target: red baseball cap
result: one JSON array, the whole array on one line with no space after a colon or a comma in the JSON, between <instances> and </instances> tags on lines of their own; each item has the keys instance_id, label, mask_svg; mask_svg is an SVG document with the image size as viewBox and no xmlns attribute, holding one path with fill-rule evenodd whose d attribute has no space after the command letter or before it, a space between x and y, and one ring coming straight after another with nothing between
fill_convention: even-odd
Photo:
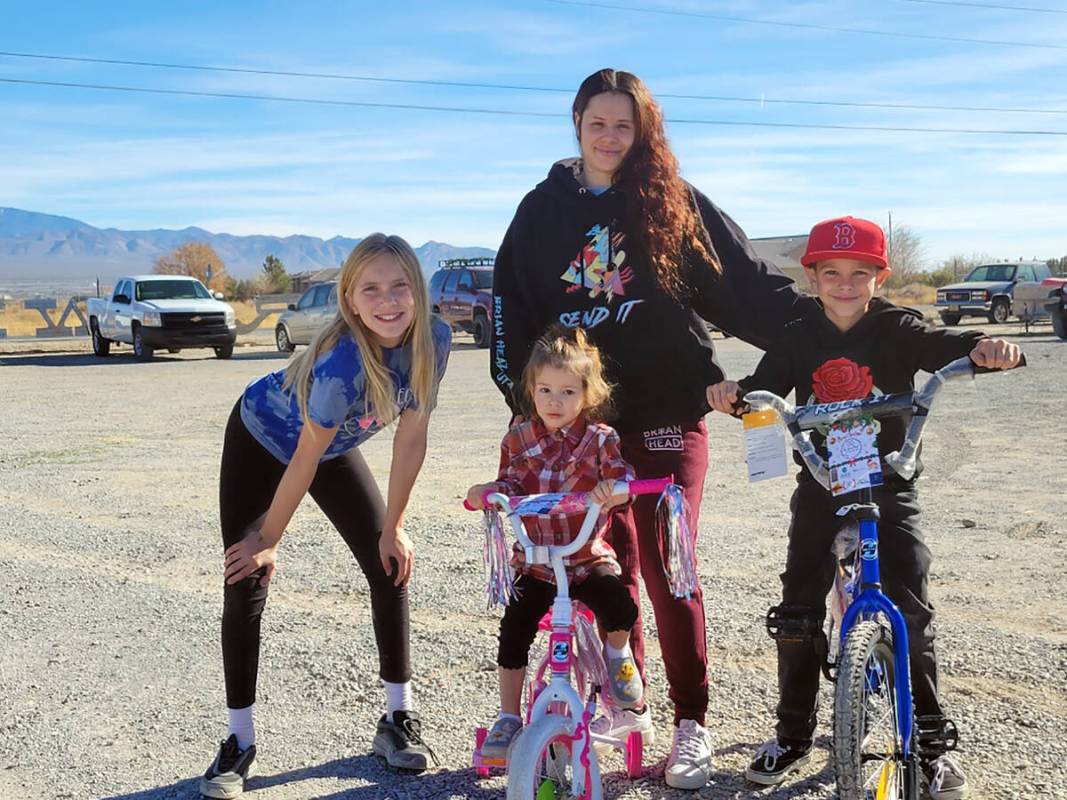
<instances>
[{"instance_id":1,"label":"red baseball cap","mask_svg":"<svg viewBox=\"0 0 1067 800\"><path fill-rule=\"evenodd\" d=\"M847 216L827 220L817 223L810 232L805 253L800 261L805 267L812 266L819 261L838 258L850 258L874 264L883 269L888 269L885 233L878 224L864 219Z\"/></svg>"}]
</instances>

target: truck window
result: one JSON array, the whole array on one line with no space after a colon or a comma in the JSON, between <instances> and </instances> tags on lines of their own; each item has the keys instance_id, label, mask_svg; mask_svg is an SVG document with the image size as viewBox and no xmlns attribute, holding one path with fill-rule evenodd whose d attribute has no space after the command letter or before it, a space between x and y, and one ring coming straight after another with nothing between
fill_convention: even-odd
<instances>
[{"instance_id":1,"label":"truck window","mask_svg":"<svg viewBox=\"0 0 1067 800\"><path fill-rule=\"evenodd\" d=\"M967 282L1005 282L1013 280L1016 270L1015 265L1007 264L1002 264L998 265L985 265L975 268L967 278Z\"/></svg>"},{"instance_id":2,"label":"truck window","mask_svg":"<svg viewBox=\"0 0 1067 800\"><path fill-rule=\"evenodd\" d=\"M449 273L441 293L450 293L455 292L459 276L459 271L457 270Z\"/></svg>"},{"instance_id":3,"label":"truck window","mask_svg":"<svg viewBox=\"0 0 1067 800\"><path fill-rule=\"evenodd\" d=\"M139 282L136 287L136 299L148 301L163 299L213 299L204 286L199 281L183 279L149 281Z\"/></svg>"},{"instance_id":4,"label":"truck window","mask_svg":"<svg viewBox=\"0 0 1067 800\"><path fill-rule=\"evenodd\" d=\"M308 308L312 305L316 291L315 287L307 290L297 303L297 308L301 310Z\"/></svg>"},{"instance_id":5,"label":"truck window","mask_svg":"<svg viewBox=\"0 0 1067 800\"><path fill-rule=\"evenodd\" d=\"M474 278L475 287L480 290L491 290L493 283L493 272L490 270L475 270L471 273Z\"/></svg>"},{"instance_id":6,"label":"truck window","mask_svg":"<svg viewBox=\"0 0 1067 800\"><path fill-rule=\"evenodd\" d=\"M328 305L337 306L337 290L338 292L337 283L331 286L327 300Z\"/></svg>"},{"instance_id":7,"label":"truck window","mask_svg":"<svg viewBox=\"0 0 1067 800\"><path fill-rule=\"evenodd\" d=\"M315 287L315 293L313 303L313 305L317 307L326 305L330 292L332 286L324 284Z\"/></svg>"},{"instance_id":8,"label":"truck window","mask_svg":"<svg viewBox=\"0 0 1067 800\"><path fill-rule=\"evenodd\" d=\"M457 288L457 291L469 293L473 291L473 279L470 273L471 272L463 271L459 280Z\"/></svg>"},{"instance_id":9,"label":"truck window","mask_svg":"<svg viewBox=\"0 0 1067 800\"><path fill-rule=\"evenodd\" d=\"M1036 277L1032 266L1028 265L1022 265L1018 267L1017 279L1020 281L1036 281Z\"/></svg>"},{"instance_id":10,"label":"truck window","mask_svg":"<svg viewBox=\"0 0 1067 800\"><path fill-rule=\"evenodd\" d=\"M448 273L442 270L438 270L431 278L429 286L429 290L431 293L439 290L447 277Z\"/></svg>"}]
</instances>

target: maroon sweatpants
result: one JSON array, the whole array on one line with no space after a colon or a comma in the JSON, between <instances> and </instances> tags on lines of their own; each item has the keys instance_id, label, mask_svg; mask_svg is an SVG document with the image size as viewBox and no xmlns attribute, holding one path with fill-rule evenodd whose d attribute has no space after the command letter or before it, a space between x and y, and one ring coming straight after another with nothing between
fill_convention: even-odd
<instances>
[{"instance_id":1,"label":"maroon sweatpants","mask_svg":"<svg viewBox=\"0 0 1067 800\"><path fill-rule=\"evenodd\" d=\"M655 522L656 496L641 496L613 515L609 536L622 568L622 578L639 610L638 619L632 630L631 645L639 669L644 675L644 638L640 609L638 574L643 578L646 590L652 602L671 700L675 707L675 724L684 719L692 719L704 726L708 702L706 627L702 593L699 588L689 600L675 598L669 590L663 569ZM692 514L691 533L696 538L701 500L708 463L708 443L706 426L702 418L694 422L621 435L622 455L634 467L637 479L656 478L674 475L675 482L682 486Z\"/></svg>"}]
</instances>

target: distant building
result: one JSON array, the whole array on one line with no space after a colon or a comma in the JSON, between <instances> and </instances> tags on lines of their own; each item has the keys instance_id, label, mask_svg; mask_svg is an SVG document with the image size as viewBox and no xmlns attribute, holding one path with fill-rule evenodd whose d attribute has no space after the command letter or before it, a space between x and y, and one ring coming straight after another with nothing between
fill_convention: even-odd
<instances>
[{"instance_id":1,"label":"distant building","mask_svg":"<svg viewBox=\"0 0 1067 800\"><path fill-rule=\"evenodd\" d=\"M757 238L749 240L757 255L779 267L784 273L798 283L800 287L806 289L808 284L804 276L803 265L799 262L807 246L808 234L803 235Z\"/></svg>"},{"instance_id":2,"label":"distant building","mask_svg":"<svg viewBox=\"0 0 1067 800\"><path fill-rule=\"evenodd\" d=\"M321 269L292 274L291 278L290 291L294 293L302 293L310 286L321 283L335 280L340 272L340 268L324 268Z\"/></svg>"}]
</instances>

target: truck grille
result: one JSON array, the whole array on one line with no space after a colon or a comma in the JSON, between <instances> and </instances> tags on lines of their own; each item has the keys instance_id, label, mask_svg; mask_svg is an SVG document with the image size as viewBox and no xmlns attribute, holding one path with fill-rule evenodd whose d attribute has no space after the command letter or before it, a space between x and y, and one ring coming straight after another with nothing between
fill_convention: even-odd
<instances>
[{"instance_id":1,"label":"truck grille","mask_svg":"<svg viewBox=\"0 0 1067 800\"><path fill-rule=\"evenodd\" d=\"M950 291L946 293L946 300L950 302L970 302L970 291Z\"/></svg>"},{"instance_id":2,"label":"truck grille","mask_svg":"<svg viewBox=\"0 0 1067 800\"><path fill-rule=\"evenodd\" d=\"M220 312L204 313L169 312L162 314L162 328L167 329L179 329L194 332L214 332L226 330L225 314Z\"/></svg>"}]
</instances>

